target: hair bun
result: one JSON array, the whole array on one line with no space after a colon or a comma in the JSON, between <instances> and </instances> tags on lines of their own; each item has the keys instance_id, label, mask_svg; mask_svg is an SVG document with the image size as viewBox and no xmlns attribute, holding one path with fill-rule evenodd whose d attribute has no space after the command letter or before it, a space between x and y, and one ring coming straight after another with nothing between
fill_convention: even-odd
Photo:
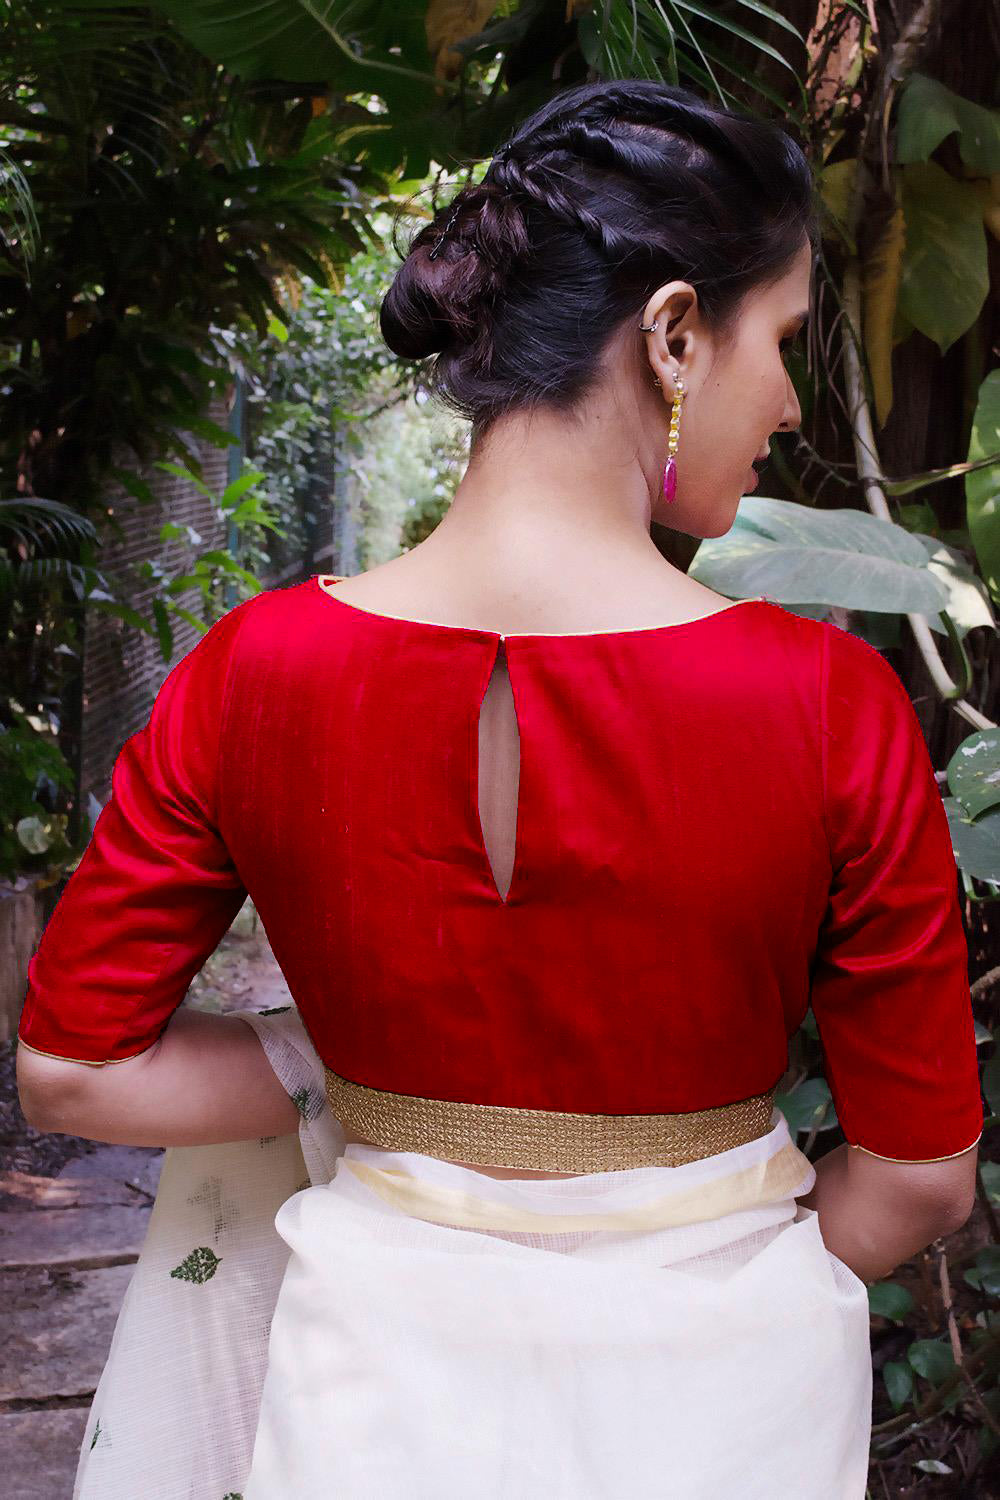
<instances>
[{"instance_id":1,"label":"hair bun","mask_svg":"<svg viewBox=\"0 0 1000 1500\"><path fill-rule=\"evenodd\" d=\"M521 407L571 408L600 375L603 349L627 319L636 317L657 285L684 278L695 287L704 316L721 327L751 287L782 273L805 239L816 239L812 173L801 149L781 126L706 102L688 90L644 79L578 85L553 96L498 149L481 183L466 186L416 234L380 308L380 326L386 345L402 359L436 357L430 376L431 389L450 407L473 421L474 437L498 416Z\"/></svg>"},{"instance_id":2,"label":"hair bun","mask_svg":"<svg viewBox=\"0 0 1000 1500\"><path fill-rule=\"evenodd\" d=\"M382 304L379 323L387 346L402 358L421 359L457 346L475 344L483 332L483 318L502 290L508 270L529 242L515 209L498 195L496 184L484 182L461 189L451 203L417 232Z\"/></svg>"}]
</instances>

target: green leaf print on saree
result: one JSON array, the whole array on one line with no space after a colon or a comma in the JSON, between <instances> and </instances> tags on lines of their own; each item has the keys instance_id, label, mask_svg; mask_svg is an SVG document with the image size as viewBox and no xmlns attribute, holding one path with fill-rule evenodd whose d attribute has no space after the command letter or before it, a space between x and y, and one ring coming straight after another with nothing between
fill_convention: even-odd
<instances>
[{"instance_id":1,"label":"green leaf print on saree","mask_svg":"<svg viewBox=\"0 0 1000 1500\"><path fill-rule=\"evenodd\" d=\"M176 1267L169 1272L170 1276L197 1284L202 1284L214 1277L221 1260L209 1247L197 1247Z\"/></svg>"},{"instance_id":2,"label":"green leaf print on saree","mask_svg":"<svg viewBox=\"0 0 1000 1500\"><path fill-rule=\"evenodd\" d=\"M290 1097L305 1120L310 1122L317 1118L325 1106L325 1097L316 1090L304 1085Z\"/></svg>"}]
</instances>

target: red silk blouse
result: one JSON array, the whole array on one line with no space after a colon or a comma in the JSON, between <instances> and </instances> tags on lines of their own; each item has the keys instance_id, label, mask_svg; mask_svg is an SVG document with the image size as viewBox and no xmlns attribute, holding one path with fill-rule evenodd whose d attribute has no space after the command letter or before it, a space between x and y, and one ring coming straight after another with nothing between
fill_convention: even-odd
<instances>
[{"instance_id":1,"label":"red silk blouse","mask_svg":"<svg viewBox=\"0 0 1000 1500\"><path fill-rule=\"evenodd\" d=\"M768 600L746 600L695 621L615 632L510 635L381 615L343 601L313 578L253 596L218 621L165 679L145 726L127 740L114 766L111 797L32 957L19 1037L31 1049L91 1064L123 1061L153 1044L250 893L318 1055L343 1078L379 1089L437 1099L601 1114L686 1112L746 1099L773 1087L788 1067L788 1041L812 1004L839 1122L849 1142L897 1160L936 1160L974 1145L983 1125L964 933L948 824L916 714L896 673L873 647L836 626L797 616ZM505 900L494 882L476 805L479 708L502 641L516 708L520 753L514 869Z\"/></svg>"}]
</instances>

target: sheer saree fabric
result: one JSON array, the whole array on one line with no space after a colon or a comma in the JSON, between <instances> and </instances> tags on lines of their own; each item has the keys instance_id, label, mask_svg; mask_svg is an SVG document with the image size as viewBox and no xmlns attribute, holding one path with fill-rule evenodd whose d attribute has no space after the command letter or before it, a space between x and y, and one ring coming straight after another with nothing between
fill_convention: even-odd
<instances>
[{"instance_id":1,"label":"sheer saree fabric","mask_svg":"<svg viewBox=\"0 0 1000 1500\"><path fill-rule=\"evenodd\" d=\"M687 1165L598 1173L572 1179L496 1180L433 1158L349 1145L325 1101L323 1067L294 1008L276 1014L238 1013L254 1030L301 1116L299 1135L167 1150L149 1227L89 1415L72 1500L288 1500L330 1494L342 1500L684 1500L864 1499L873 1387L866 1287L822 1242L815 1213L795 1203L816 1178L776 1109L771 1132L756 1141Z\"/></svg>"}]
</instances>

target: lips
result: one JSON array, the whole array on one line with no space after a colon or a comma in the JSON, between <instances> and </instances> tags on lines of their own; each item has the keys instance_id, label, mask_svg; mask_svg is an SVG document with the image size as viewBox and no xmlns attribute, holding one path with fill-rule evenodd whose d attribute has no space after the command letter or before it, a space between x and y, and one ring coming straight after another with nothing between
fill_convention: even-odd
<instances>
[{"instance_id":1,"label":"lips","mask_svg":"<svg viewBox=\"0 0 1000 1500\"><path fill-rule=\"evenodd\" d=\"M757 456L748 472L751 479L750 488L756 489L759 483L760 476L759 469L765 465L770 457L770 451L766 454Z\"/></svg>"}]
</instances>

